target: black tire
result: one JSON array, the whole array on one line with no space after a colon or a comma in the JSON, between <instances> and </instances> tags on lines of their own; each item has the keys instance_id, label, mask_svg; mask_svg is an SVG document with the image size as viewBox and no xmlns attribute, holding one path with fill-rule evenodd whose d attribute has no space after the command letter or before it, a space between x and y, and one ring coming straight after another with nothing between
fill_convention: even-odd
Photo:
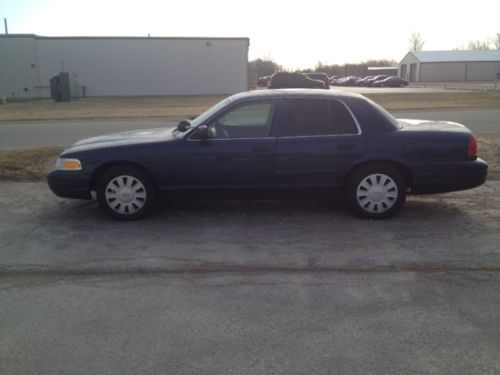
<instances>
[{"instance_id":1,"label":"black tire","mask_svg":"<svg viewBox=\"0 0 500 375\"><path fill-rule=\"evenodd\" d=\"M149 214L156 206L158 199L158 195L156 187L151 178L145 171L135 166L121 165L106 170L99 178L96 187L97 201L102 211L111 218L122 221L131 221L141 219Z\"/></svg>"},{"instance_id":2,"label":"black tire","mask_svg":"<svg viewBox=\"0 0 500 375\"><path fill-rule=\"evenodd\" d=\"M404 205L406 198L407 183L398 169L389 165L377 164L358 168L352 173L347 182L344 192L346 200L356 213L359 216L366 219L386 219L395 215Z\"/></svg>"}]
</instances>

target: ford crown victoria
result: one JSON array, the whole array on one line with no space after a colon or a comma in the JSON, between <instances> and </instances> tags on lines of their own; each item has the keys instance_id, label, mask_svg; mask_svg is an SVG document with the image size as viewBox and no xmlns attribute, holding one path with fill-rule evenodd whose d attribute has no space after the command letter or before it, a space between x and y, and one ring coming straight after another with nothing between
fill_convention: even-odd
<instances>
[{"instance_id":1,"label":"ford crown victoria","mask_svg":"<svg viewBox=\"0 0 500 375\"><path fill-rule=\"evenodd\" d=\"M127 132L81 140L60 154L48 177L49 186L56 195L67 198L90 199L94 194L102 210L111 217L120 220L135 220L143 217L157 207L160 198L183 199L261 199L341 197L363 218L384 219L392 216L403 207L407 194L440 193L473 188L484 183L487 175L487 163L477 157L477 141L473 133L463 125L451 122L396 119L382 108L361 95L314 89L283 89L240 93L227 98L193 120L182 120L177 127Z\"/></svg>"}]
</instances>

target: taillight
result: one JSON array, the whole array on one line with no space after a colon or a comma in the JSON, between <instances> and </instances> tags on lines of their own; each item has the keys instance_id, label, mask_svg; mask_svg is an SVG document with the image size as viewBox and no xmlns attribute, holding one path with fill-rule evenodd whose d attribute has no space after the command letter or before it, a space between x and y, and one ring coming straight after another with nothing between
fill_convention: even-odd
<instances>
[{"instance_id":1,"label":"taillight","mask_svg":"<svg viewBox=\"0 0 500 375\"><path fill-rule=\"evenodd\" d=\"M468 159L476 159L477 157L477 151L478 147L477 142L477 137L472 133L469 139L468 147L467 151L467 155Z\"/></svg>"}]
</instances>

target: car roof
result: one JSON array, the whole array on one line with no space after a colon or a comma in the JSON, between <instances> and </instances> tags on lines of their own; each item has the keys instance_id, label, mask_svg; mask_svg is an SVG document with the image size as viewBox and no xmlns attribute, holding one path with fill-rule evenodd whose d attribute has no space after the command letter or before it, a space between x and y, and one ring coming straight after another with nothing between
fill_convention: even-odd
<instances>
[{"instance_id":1,"label":"car roof","mask_svg":"<svg viewBox=\"0 0 500 375\"><path fill-rule=\"evenodd\" d=\"M363 95L343 91L330 89L330 90L295 88L291 88L289 89L277 89L255 90L238 93L228 98L232 101L237 101L249 99L265 99L278 98L309 97L337 99L346 98L359 98Z\"/></svg>"}]
</instances>

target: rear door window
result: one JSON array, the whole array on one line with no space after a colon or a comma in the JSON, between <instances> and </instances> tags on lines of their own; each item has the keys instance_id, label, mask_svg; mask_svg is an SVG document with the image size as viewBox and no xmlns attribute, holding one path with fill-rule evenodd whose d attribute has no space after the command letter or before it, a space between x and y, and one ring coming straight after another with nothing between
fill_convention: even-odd
<instances>
[{"instance_id":1,"label":"rear door window","mask_svg":"<svg viewBox=\"0 0 500 375\"><path fill-rule=\"evenodd\" d=\"M289 102L288 118L284 135L289 137L300 136L340 135L343 134L358 134L358 129L354 120L350 113L344 104L336 100L332 100L315 98L291 98Z\"/></svg>"}]
</instances>

